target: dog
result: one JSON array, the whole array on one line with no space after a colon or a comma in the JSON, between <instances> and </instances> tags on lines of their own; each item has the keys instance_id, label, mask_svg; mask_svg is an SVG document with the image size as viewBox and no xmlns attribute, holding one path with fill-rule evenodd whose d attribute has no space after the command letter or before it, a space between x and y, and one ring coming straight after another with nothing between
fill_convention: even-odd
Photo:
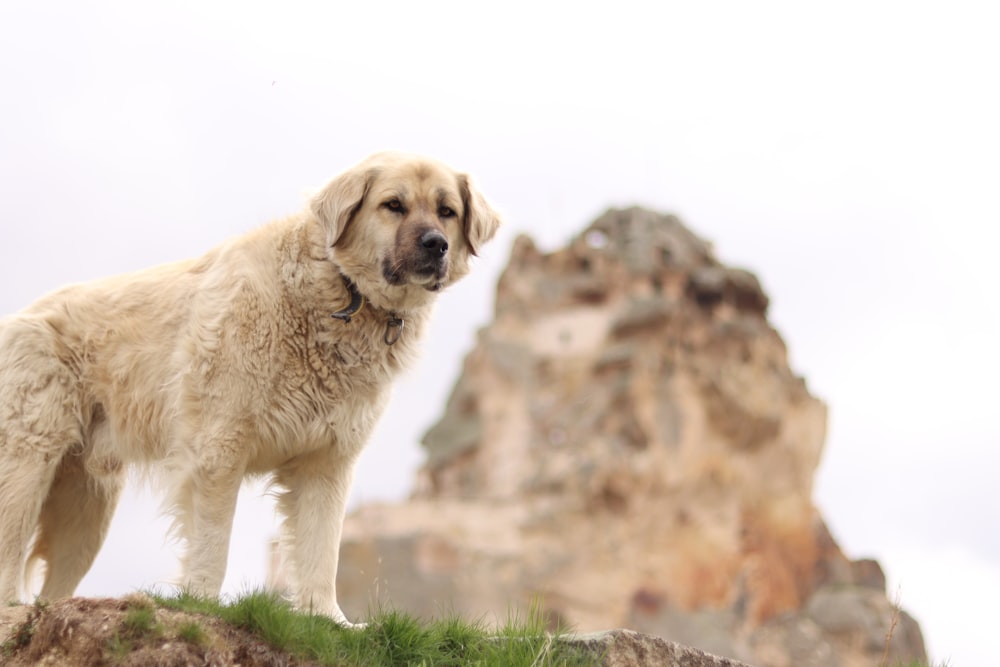
<instances>
[{"instance_id":1,"label":"dog","mask_svg":"<svg viewBox=\"0 0 1000 667\"><path fill-rule=\"evenodd\" d=\"M468 273L471 259L496 232L501 218L467 176L429 158L380 152L337 176L314 195L305 210L224 243L200 258L63 288L0 322L0 601L13 601L25 595L27 565L45 562L41 599L71 596L101 547L129 468L148 472L165 482L175 530L184 547L180 586L197 595L217 597L225 574L229 539L239 488L246 477L268 475L276 490L295 605L351 626L338 605L335 588L342 525L355 462L386 403L393 378L412 361L436 295Z\"/></svg>"}]
</instances>

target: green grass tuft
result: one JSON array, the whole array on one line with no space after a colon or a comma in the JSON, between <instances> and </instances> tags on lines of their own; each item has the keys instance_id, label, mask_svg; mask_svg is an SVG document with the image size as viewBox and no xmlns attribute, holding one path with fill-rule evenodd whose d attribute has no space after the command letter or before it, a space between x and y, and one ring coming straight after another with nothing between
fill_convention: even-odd
<instances>
[{"instance_id":1,"label":"green grass tuft","mask_svg":"<svg viewBox=\"0 0 1000 667\"><path fill-rule=\"evenodd\" d=\"M112 664L119 664L123 662L128 655L133 649L133 643L131 640L124 638L117 633L106 642L106 651L110 656Z\"/></svg>"},{"instance_id":2,"label":"green grass tuft","mask_svg":"<svg viewBox=\"0 0 1000 667\"><path fill-rule=\"evenodd\" d=\"M26 646L30 643L35 631L35 626L48 604L46 601L37 598L26 619L7 640L0 644L0 655L9 656L15 651ZM16 606L17 603L11 603L11 606Z\"/></svg>"},{"instance_id":3,"label":"green grass tuft","mask_svg":"<svg viewBox=\"0 0 1000 667\"><path fill-rule=\"evenodd\" d=\"M204 645L207 640L207 636L203 628L198 622L192 620L182 622L177 626L176 631L177 636L181 641L198 646Z\"/></svg>"},{"instance_id":4,"label":"green grass tuft","mask_svg":"<svg viewBox=\"0 0 1000 667\"><path fill-rule=\"evenodd\" d=\"M115 663L122 662L133 649L136 643L143 640L156 639L163 635L163 627L156 621L156 608L152 599L135 597L128 600L129 604L124 616L119 630L107 641L106 648Z\"/></svg>"},{"instance_id":5,"label":"green grass tuft","mask_svg":"<svg viewBox=\"0 0 1000 667\"><path fill-rule=\"evenodd\" d=\"M158 636L161 632L161 627L156 623L155 608L143 606L141 607L130 607L126 612L122 622L122 628L124 636L135 639L151 636Z\"/></svg>"},{"instance_id":6,"label":"green grass tuft","mask_svg":"<svg viewBox=\"0 0 1000 667\"><path fill-rule=\"evenodd\" d=\"M442 666L525 667L594 665L598 662L594 657L553 641L553 636L546 632L544 615L534 606L524 619L512 614L500 629L490 629L484 623L468 622L455 616L424 623L402 612L391 610L378 610L363 629L349 629L338 626L328 617L295 611L288 602L271 593L251 592L229 603L222 603L185 594L173 597L151 594L158 604L170 609L214 616L256 635L274 647L298 657L329 665Z\"/></svg>"}]
</instances>

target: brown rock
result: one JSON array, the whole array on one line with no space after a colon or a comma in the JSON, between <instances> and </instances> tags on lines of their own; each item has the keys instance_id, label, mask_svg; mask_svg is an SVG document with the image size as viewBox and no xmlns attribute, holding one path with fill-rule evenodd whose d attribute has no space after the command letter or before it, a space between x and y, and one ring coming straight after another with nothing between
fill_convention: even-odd
<instances>
[{"instance_id":1,"label":"brown rock","mask_svg":"<svg viewBox=\"0 0 1000 667\"><path fill-rule=\"evenodd\" d=\"M835 586L849 587L855 603L886 599L871 565L852 565L837 546L812 501L812 487L826 432L826 408L789 367L785 344L766 319L768 300L753 274L719 264L708 245L674 218L639 209L610 210L562 249L545 255L526 236L518 239L498 284L495 320L479 334L442 417L424 437L427 458L410 503L363 508L347 521L341 579L342 604L356 614L369 607L371 590L403 609L429 614L443 607L477 618L540 601L548 614L584 631L630 626L758 664L875 664L882 654L873 638L887 630L884 609L859 619L849 632L833 621L844 608L824 597Z\"/></svg>"},{"instance_id":2,"label":"brown rock","mask_svg":"<svg viewBox=\"0 0 1000 667\"><path fill-rule=\"evenodd\" d=\"M876 561L872 559L859 559L851 563L852 580L858 585L863 586L884 592L886 591L886 578L880 564Z\"/></svg>"},{"instance_id":3,"label":"brown rock","mask_svg":"<svg viewBox=\"0 0 1000 667\"><path fill-rule=\"evenodd\" d=\"M616 630L575 637L564 641L603 658L600 664L604 667L750 667L744 663L714 655L672 642L627 630Z\"/></svg>"}]
</instances>

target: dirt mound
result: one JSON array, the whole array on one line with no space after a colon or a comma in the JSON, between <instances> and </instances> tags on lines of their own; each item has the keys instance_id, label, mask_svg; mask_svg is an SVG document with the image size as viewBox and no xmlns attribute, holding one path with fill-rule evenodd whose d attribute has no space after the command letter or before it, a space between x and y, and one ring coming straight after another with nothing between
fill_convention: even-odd
<instances>
[{"instance_id":1,"label":"dirt mound","mask_svg":"<svg viewBox=\"0 0 1000 667\"><path fill-rule=\"evenodd\" d=\"M238 665L246 667L265 667L315 664L295 659L274 649L252 634L233 627L216 618L157 607L150 598L139 594L120 599L71 598L48 604L0 608L0 662L10 667L53 665L64 667L87 667L100 664L151 667Z\"/></svg>"},{"instance_id":2,"label":"dirt mound","mask_svg":"<svg viewBox=\"0 0 1000 667\"><path fill-rule=\"evenodd\" d=\"M70 598L49 604L23 605L0 608L0 663L10 667L49 665L65 667L89 667L93 665L109 665L144 667L203 666L288 667L319 665L314 662L276 650L251 632L239 629L214 616L164 608L146 595L137 594L121 599ZM648 667L669 664L679 667L748 667L742 663L708 654L696 649L626 630L616 630L581 636L561 636L551 643L570 648L578 658L606 667ZM532 652L533 664L551 664Z\"/></svg>"}]
</instances>

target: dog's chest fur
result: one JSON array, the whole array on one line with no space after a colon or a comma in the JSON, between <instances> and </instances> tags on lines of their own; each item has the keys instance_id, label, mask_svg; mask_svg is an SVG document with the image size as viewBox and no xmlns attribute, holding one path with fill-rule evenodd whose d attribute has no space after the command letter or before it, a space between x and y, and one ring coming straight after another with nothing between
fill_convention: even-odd
<instances>
[{"instance_id":1,"label":"dog's chest fur","mask_svg":"<svg viewBox=\"0 0 1000 667\"><path fill-rule=\"evenodd\" d=\"M385 339L390 314L367 307L346 322L330 317L333 308L307 307L284 300L278 304L268 304L286 313L280 319L237 317L238 321L257 323L249 328L230 328L232 338L222 345L240 356L239 364L223 355L225 368L243 367L239 378L216 378L210 370L204 376L210 383L202 388L208 397L219 396L224 390L241 394L241 407L248 418L245 423L262 454L253 456L249 467L263 470L306 452L333 446L349 457L359 451L384 407L392 381L415 355L422 317L408 319L398 339L390 346ZM257 295L246 294L244 305L249 306Z\"/></svg>"}]
</instances>

